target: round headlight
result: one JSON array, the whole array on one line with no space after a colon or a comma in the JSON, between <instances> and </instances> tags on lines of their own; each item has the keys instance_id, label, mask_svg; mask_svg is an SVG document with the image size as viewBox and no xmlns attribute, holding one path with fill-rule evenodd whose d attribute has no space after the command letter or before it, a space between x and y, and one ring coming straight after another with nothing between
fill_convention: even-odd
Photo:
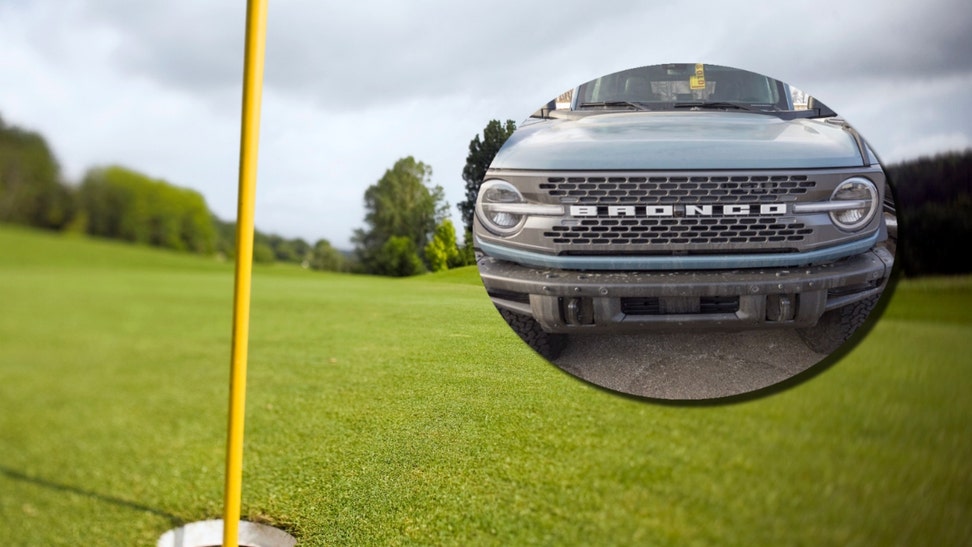
<instances>
[{"instance_id":1,"label":"round headlight","mask_svg":"<svg viewBox=\"0 0 972 547\"><path fill-rule=\"evenodd\" d=\"M831 197L831 203L842 207L830 211L830 217L836 226L847 231L854 231L865 227L872 219L879 208L879 193L874 183L867 179L860 177L853 177L844 181L836 188Z\"/></svg>"},{"instance_id":2,"label":"round headlight","mask_svg":"<svg viewBox=\"0 0 972 547\"><path fill-rule=\"evenodd\" d=\"M526 203L523 196L513 185L505 181L497 179L492 179L483 182L480 188L476 204L476 213L483 225L490 231L500 235L512 235L521 229L526 220L526 215L516 213L517 207L511 205Z\"/></svg>"}]
</instances>

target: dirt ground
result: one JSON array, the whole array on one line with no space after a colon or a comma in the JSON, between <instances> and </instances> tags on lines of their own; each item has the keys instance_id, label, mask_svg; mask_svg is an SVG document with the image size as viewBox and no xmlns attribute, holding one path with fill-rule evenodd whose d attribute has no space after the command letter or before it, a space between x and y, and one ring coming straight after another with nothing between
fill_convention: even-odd
<instances>
[{"instance_id":1,"label":"dirt ground","mask_svg":"<svg viewBox=\"0 0 972 547\"><path fill-rule=\"evenodd\" d=\"M727 333L680 333L571 336L566 349L554 364L569 374L604 388L631 395L655 399L676 400L715 399L748 393L777 384L811 367L827 357L809 350L796 333L790 330L764 330Z\"/></svg>"}]
</instances>

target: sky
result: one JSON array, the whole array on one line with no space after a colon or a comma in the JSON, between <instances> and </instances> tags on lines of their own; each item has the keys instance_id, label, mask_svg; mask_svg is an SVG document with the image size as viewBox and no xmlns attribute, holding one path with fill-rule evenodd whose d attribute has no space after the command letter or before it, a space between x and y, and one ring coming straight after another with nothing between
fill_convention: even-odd
<instances>
[{"instance_id":1,"label":"sky","mask_svg":"<svg viewBox=\"0 0 972 547\"><path fill-rule=\"evenodd\" d=\"M354 229L364 227L363 193L402 157L412 156L432 167L432 184L443 186L457 226L462 225L455 205L465 198L462 171L470 142L491 119L521 121L550 99L583 82L626 68L670 62L702 62L743 68L783 80L819 98L858 128L885 164L972 146L972 12L964 0L761 2L694 1L538 2L358 1L273 0L269 5L255 223L260 231L313 242L322 238L348 250ZM42 133L55 153L66 181L79 184L88 168L120 164L168 183L199 190L216 216L231 221L236 215L245 15L244 0L58 0L0 0L0 115L7 123Z\"/></svg>"}]
</instances>

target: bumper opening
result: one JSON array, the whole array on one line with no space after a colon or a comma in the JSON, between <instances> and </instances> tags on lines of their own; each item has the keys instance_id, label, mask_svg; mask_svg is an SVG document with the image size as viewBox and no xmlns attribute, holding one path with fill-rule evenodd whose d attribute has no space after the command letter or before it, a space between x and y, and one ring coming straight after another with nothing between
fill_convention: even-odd
<instances>
[{"instance_id":1,"label":"bumper opening","mask_svg":"<svg viewBox=\"0 0 972 547\"><path fill-rule=\"evenodd\" d=\"M690 314L734 313L739 310L739 296L715 296L713 297L629 297L621 298L621 312L627 315L656 315L679 314L685 313Z\"/></svg>"}]
</instances>

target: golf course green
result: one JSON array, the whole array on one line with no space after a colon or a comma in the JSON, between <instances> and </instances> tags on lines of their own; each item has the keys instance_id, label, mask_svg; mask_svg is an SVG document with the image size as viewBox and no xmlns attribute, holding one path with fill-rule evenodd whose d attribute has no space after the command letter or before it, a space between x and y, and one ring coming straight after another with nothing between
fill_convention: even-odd
<instances>
[{"instance_id":1,"label":"golf course green","mask_svg":"<svg viewBox=\"0 0 972 547\"><path fill-rule=\"evenodd\" d=\"M312 272L292 266L256 266L252 294L243 493L243 518L283 528L305 545L961 545L972 539L972 277L902 280L877 324L863 341L817 375L768 396L706 405L664 405L613 394L578 381L537 357L511 332L489 302L474 267L403 279ZM161 534L184 523L221 517L226 433L233 268L228 261L0 225L0 545L153 545Z\"/></svg>"}]
</instances>

